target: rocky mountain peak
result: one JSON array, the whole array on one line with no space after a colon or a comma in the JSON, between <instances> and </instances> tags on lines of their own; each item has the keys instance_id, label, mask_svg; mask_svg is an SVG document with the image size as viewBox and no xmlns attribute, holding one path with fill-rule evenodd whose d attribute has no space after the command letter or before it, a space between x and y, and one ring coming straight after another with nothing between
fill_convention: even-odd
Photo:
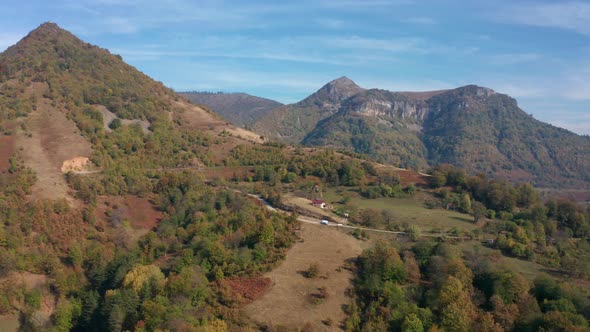
<instances>
[{"instance_id":1,"label":"rocky mountain peak","mask_svg":"<svg viewBox=\"0 0 590 332\"><path fill-rule=\"evenodd\" d=\"M347 77L343 76L328 83L321 88L318 92L322 91L335 100L343 100L364 90L360 87L353 81Z\"/></svg>"},{"instance_id":2,"label":"rocky mountain peak","mask_svg":"<svg viewBox=\"0 0 590 332\"><path fill-rule=\"evenodd\" d=\"M327 109L334 110L338 107L341 102L350 97L360 92L364 91L364 89L360 87L353 81L345 76L339 78L329 82L312 95L301 102L304 105L309 105L314 104Z\"/></svg>"},{"instance_id":3,"label":"rocky mountain peak","mask_svg":"<svg viewBox=\"0 0 590 332\"><path fill-rule=\"evenodd\" d=\"M86 44L69 32L63 29L56 24L51 22L46 22L30 32L15 45L8 48L4 53L5 55L14 56L39 57L39 53L56 53L57 51L56 47L67 53L67 51L74 47L79 47ZM65 54L61 54L62 58Z\"/></svg>"},{"instance_id":4,"label":"rocky mountain peak","mask_svg":"<svg viewBox=\"0 0 590 332\"><path fill-rule=\"evenodd\" d=\"M41 32L50 33L55 33L64 32L66 31L59 27L56 23L50 22L45 22L35 29L30 32L33 33L37 33Z\"/></svg>"},{"instance_id":5,"label":"rocky mountain peak","mask_svg":"<svg viewBox=\"0 0 590 332\"><path fill-rule=\"evenodd\" d=\"M75 38L72 34L60 27L55 23L49 22L45 22L35 29L30 32L29 33L19 44L28 40L40 40L52 37L62 36L65 35L70 36Z\"/></svg>"},{"instance_id":6,"label":"rocky mountain peak","mask_svg":"<svg viewBox=\"0 0 590 332\"><path fill-rule=\"evenodd\" d=\"M497 93L492 89L475 85L469 85L461 87L460 87L454 90L461 95L469 95L479 97L488 97Z\"/></svg>"},{"instance_id":7,"label":"rocky mountain peak","mask_svg":"<svg viewBox=\"0 0 590 332\"><path fill-rule=\"evenodd\" d=\"M342 76L342 77L335 79L326 84L327 85L338 86L342 87L349 86L353 86L358 87L354 81L353 81L349 78L345 76Z\"/></svg>"}]
</instances>

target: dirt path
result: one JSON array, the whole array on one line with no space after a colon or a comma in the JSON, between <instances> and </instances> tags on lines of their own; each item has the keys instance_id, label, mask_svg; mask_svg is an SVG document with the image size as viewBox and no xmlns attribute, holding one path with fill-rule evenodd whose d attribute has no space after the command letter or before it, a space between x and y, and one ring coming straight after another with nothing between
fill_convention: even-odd
<instances>
[{"instance_id":1,"label":"dirt path","mask_svg":"<svg viewBox=\"0 0 590 332\"><path fill-rule=\"evenodd\" d=\"M285 260L279 267L264 276L272 280L273 286L261 299L246 306L245 312L256 321L292 329L300 328L308 323L314 326L319 330L340 330L340 323L347 317L342 310L342 306L351 302L350 298L345 295L345 290L352 286L351 281L353 277L352 273L345 269L339 269L349 260L355 259L362 252L360 242L348 235L341 232L334 228L324 228L303 224L300 236L305 242L296 243L288 253ZM326 287L330 296L320 304L315 304L310 301L310 297L318 292L318 287ZM313 263L317 263L319 267L319 277L311 279L304 277L302 273ZM330 327L321 322L329 318L334 322Z\"/></svg>"},{"instance_id":2,"label":"dirt path","mask_svg":"<svg viewBox=\"0 0 590 332\"><path fill-rule=\"evenodd\" d=\"M38 109L30 115L26 122L27 132L19 131L16 142L17 148L26 165L34 170L38 179L33 188L32 198L37 199L51 199L64 198L73 203L73 199L68 194L68 187L61 169L64 161L77 157L89 157L91 153L91 144L83 138L73 122L67 119L63 113L53 109L45 99L39 102Z\"/></svg>"}]
</instances>

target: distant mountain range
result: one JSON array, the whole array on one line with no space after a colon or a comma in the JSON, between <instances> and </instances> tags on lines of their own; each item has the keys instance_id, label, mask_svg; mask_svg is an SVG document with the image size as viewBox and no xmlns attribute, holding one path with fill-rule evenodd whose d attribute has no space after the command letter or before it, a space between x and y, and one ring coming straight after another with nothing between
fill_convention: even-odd
<instances>
[{"instance_id":1,"label":"distant mountain range","mask_svg":"<svg viewBox=\"0 0 590 332\"><path fill-rule=\"evenodd\" d=\"M328 83L313 94L298 103L282 106L267 112L253 123L252 129L264 136L291 144L336 148L364 154L378 161L416 169L424 169L431 165L450 163L464 168L474 174L483 173L494 177L517 181L529 181L538 186L588 187L590 182L590 138L538 121L519 108L515 99L487 88L471 85L449 90L422 92L394 92L377 89L363 89L345 76Z\"/></svg>"},{"instance_id":2,"label":"distant mountain range","mask_svg":"<svg viewBox=\"0 0 590 332\"><path fill-rule=\"evenodd\" d=\"M204 105L220 115L227 120L237 125L244 127L250 126L258 119L263 117L271 110L284 105L276 101L264 98L258 97L243 93L228 93L196 92L192 92L180 92L179 94L194 103Z\"/></svg>"}]
</instances>

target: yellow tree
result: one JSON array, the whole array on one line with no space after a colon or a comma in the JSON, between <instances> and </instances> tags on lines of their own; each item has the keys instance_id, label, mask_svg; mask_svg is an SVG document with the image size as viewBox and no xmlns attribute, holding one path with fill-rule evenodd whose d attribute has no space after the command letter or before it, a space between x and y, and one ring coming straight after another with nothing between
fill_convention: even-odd
<instances>
[{"instance_id":1,"label":"yellow tree","mask_svg":"<svg viewBox=\"0 0 590 332\"><path fill-rule=\"evenodd\" d=\"M160 268L154 265L137 265L128 272L123 281L124 286L133 288L138 293L146 282L153 278L160 284L165 278L164 274L161 272Z\"/></svg>"},{"instance_id":2,"label":"yellow tree","mask_svg":"<svg viewBox=\"0 0 590 332\"><path fill-rule=\"evenodd\" d=\"M469 331L475 311L473 303L471 301L470 294L461 280L453 276L449 276L443 283L439 297L439 306L441 327L448 332L458 332Z\"/></svg>"}]
</instances>

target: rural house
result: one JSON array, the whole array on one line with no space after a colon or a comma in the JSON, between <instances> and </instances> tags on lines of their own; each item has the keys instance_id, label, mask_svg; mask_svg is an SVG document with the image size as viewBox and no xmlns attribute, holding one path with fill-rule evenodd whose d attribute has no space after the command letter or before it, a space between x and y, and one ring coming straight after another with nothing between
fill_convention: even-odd
<instances>
[{"instance_id":1,"label":"rural house","mask_svg":"<svg viewBox=\"0 0 590 332\"><path fill-rule=\"evenodd\" d=\"M315 199L313 200L312 201L312 205L315 206L319 207L323 209L326 207L326 203L322 200Z\"/></svg>"}]
</instances>

